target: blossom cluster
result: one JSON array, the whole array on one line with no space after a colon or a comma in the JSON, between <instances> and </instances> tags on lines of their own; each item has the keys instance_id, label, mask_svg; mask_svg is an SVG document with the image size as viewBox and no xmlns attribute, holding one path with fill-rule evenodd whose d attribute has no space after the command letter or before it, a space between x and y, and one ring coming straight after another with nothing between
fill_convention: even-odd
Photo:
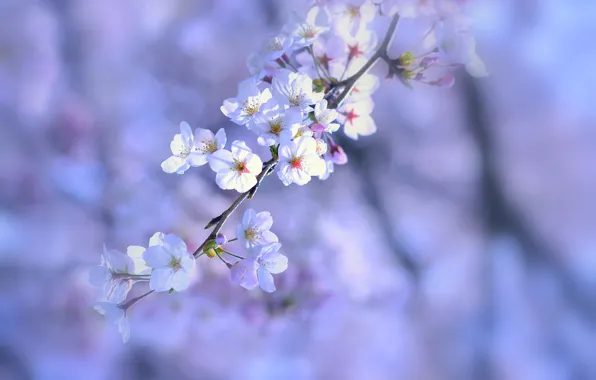
<instances>
[{"instance_id":1,"label":"blossom cluster","mask_svg":"<svg viewBox=\"0 0 596 380\"><path fill-rule=\"evenodd\" d=\"M184 121L170 143L171 155L161 163L164 173L184 174L189 168L207 165L215 174L215 182L222 190L234 190L239 193L238 204L253 196L262 180L274 171L284 185L306 185L314 177L324 181L334 172L334 165L347 164L348 156L332 137L341 131L353 140L376 133L377 127L371 115L374 108L372 95L379 86L380 79L367 71L378 60L386 61L389 77L396 77L409 87L414 82L449 88L455 80L450 70L463 66L473 75L486 75L486 69L475 51L475 41L454 1L421 2L410 0L379 1L349 0L344 2L330 1L312 7L304 18L292 13L279 33L270 37L246 60L250 76L238 84L236 95L223 101L220 111L233 123L255 134L255 144L269 148L270 157L262 157L250 148L253 143L237 140L228 145L227 134L223 128L214 133L208 129L193 129ZM261 288L265 292L276 291L273 276L286 270L289 261L281 252L281 245L271 229L273 220L269 213L246 210L233 239L229 239L219 231L237 205L212 220L206 228L214 227L208 238L192 253L182 239L172 234L156 233L150 238L147 247L129 246L126 253L104 248L101 264L90 272L91 283L101 289L97 310L117 325L125 341L130 331L125 313L131 306L153 292L182 292L198 280L197 259L202 256L219 259L228 267L231 281L247 289ZM392 59L386 49L400 17L415 17L433 15L433 22L416 47ZM134 284L147 281L150 291L127 301L127 296ZM381 39L375 31L375 20L391 20L387 34ZM244 256L229 251L228 245L236 241L245 252Z\"/></svg>"}]
</instances>

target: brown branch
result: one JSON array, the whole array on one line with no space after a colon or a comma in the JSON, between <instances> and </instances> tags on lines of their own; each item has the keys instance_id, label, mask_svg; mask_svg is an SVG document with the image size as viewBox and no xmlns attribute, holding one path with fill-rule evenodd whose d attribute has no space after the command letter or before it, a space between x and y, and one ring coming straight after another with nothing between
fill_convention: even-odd
<instances>
[{"instance_id":1,"label":"brown branch","mask_svg":"<svg viewBox=\"0 0 596 380\"><path fill-rule=\"evenodd\" d=\"M230 216L247 198L251 199L255 194L265 177L273 170L277 163L274 157L264 164L262 172L257 177L257 182L255 186L247 192L240 194L238 198L221 214L210 221L205 228L206 230L215 225L215 227L205 241L197 248L193 254L194 257L198 257L207 244L214 239ZM392 20L383 41L375 53L357 73L334 87L344 86L343 90L330 106L330 108L335 108L339 107L358 81L374 64L379 58L387 59L387 50L391 42L400 16L396 14Z\"/></svg>"},{"instance_id":2,"label":"brown branch","mask_svg":"<svg viewBox=\"0 0 596 380\"><path fill-rule=\"evenodd\" d=\"M205 241L197 248L193 254L196 258L202 251L209 241L215 239L217 235L227 220L231 215L247 198L251 199L255 194L265 177L273 170L277 163L277 161L273 158L263 164L263 168L261 172L257 177L257 183L249 190L240 194L236 200L230 205L231 206L218 216L212 219L205 227L206 230L215 225L215 227Z\"/></svg>"},{"instance_id":3,"label":"brown branch","mask_svg":"<svg viewBox=\"0 0 596 380\"><path fill-rule=\"evenodd\" d=\"M335 87L343 87L343 89L339 96L333 102L330 108L338 108L349 94L358 81L379 59L390 60L387 50L393 39L399 19L399 14L395 14L392 19L387 32L380 46L373 55L360 70L349 78L336 84Z\"/></svg>"}]
</instances>

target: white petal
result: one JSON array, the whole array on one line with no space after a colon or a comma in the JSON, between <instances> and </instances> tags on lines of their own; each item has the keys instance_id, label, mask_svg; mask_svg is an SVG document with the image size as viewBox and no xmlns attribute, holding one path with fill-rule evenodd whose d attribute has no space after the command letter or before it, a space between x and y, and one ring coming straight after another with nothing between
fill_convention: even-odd
<instances>
[{"instance_id":1,"label":"white petal","mask_svg":"<svg viewBox=\"0 0 596 380\"><path fill-rule=\"evenodd\" d=\"M217 144L217 148L219 149L223 149L224 148L227 141L227 137L224 128L220 128L216 134L215 136L215 140Z\"/></svg>"},{"instance_id":2,"label":"white petal","mask_svg":"<svg viewBox=\"0 0 596 380\"><path fill-rule=\"evenodd\" d=\"M253 227L255 223L256 216L256 212L252 209L247 209L243 215L242 222L242 226L244 230L248 230L248 229Z\"/></svg>"},{"instance_id":3,"label":"white petal","mask_svg":"<svg viewBox=\"0 0 596 380\"><path fill-rule=\"evenodd\" d=\"M162 232L157 232L150 238L149 242L149 246L162 245L166 235Z\"/></svg>"},{"instance_id":4,"label":"white petal","mask_svg":"<svg viewBox=\"0 0 596 380\"><path fill-rule=\"evenodd\" d=\"M296 153L297 156L303 156L312 154L316 154L316 140L312 137L303 136L295 140L297 146Z\"/></svg>"},{"instance_id":5,"label":"white petal","mask_svg":"<svg viewBox=\"0 0 596 380\"><path fill-rule=\"evenodd\" d=\"M180 291L186 290L190 285L190 274L185 271L181 269L178 269L172 276L170 281L170 285L174 290L179 292Z\"/></svg>"},{"instance_id":6,"label":"white petal","mask_svg":"<svg viewBox=\"0 0 596 380\"><path fill-rule=\"evenodd\" d=\"M192 273L196 265L196 260L193 255L189 253L189 254L183 256L180 263L181 267L188 273Z\"/></svg>"},{"instance_id":7,"label":"white petal","mask_svg":"<svg viewBox=\"0 0 596 380\"><path fill-rule=\"evenodd\" d=\"M157 292L168 291L172 288L171 283L171 279L174 273L173 268L161 268L153 270L151 275L149 287Z\"/></svg>"},{"instance_id":8,"label":"white petal","mask_svg":"<svg viewBox=\"0 0 596 380\"><path fill-rule=\"evenodd\" d=\"M132 259L125 254L117 250L112 249L104 251L104 256L109 266L114 272L121 273L130 273L129 270L132 270L134 265Z\"/></svg>"},{"instance_id":9,"label":"white petal","mask_svg":"<svg viewBox=\"0 0 596 380\"><path fill-rule=\"evenodd\" d=\"M203 143L209 144L211 142L215 140L215 139L214 135L212 131L208 129L197 128L195 132L194 141L194 146L198 147Z\"/></svg>"},{"instance_id":10,"label":"white petal","mask_svg":"<svg viewBox=\"0 0 596 380\"><path fill-rule=\"evenodd\" d=\"M239 175L236 184L235 188L238 192L243 193L249 190L254 186L256 185L257 181L255 176L250 173L244 173Z\"/></svg>"},{"instance_id":11,"label":"white petal","mask_svg":"<svg viewBox=\"0 0 596 380\"><path fill-rule=\"evenodd\" d=\"M257 274L259 285L265 292L271 293L275 291L276 289L273 277L270 272L265 269L261 267L257 270Z\"/></svg>"},{"instance_id":12,"label":"white petal","mask_svg":"<svg viewBox=\"0 0 596 380\"><path fill-rule=\"evenodd\" d=\"M255 176L261 173L263 164L262 161L258 155L250 153L246 158L245 163L246 167L250 172L250 174L255 175Z\"/></svg>"},{"instance_id":13,"label":"white petal","mask_svg":"<svg viewBox=\"0 0 596 380\"><path fill-rule=\"evenodd\" d=\"M263 231L261 235L261 239L259 239L259 244L267 244L271 243L278 242L278 238L273 232L269 231Z\"/></svg>"},{"instance_id":14,"label":"white petal","mask_svg":"<svg viewBox=\"0 0 596 380\"><path fill-rule=\"evenodd\" d=\"M230 278L231 282L239 285L249 290L254 289L258 285L258 281L256 271L254 267L254 259L245 259L233 265L230 271Z\"/></svg>"},{"instance_id":15,"label":"white petal","mask_svg":"<svg viewBox=\"0 0 596 380\"><path fill-rule=\"evenodd\" d=\"M272 218L270 213L266 211L262 211L255 215L254 220L254 226L256 227L261 231L269 230L272 226L273 222L273 218Z\"/></svg>"},{"instance_id":16,"label":"white petal","mask_svg":"<svg viewBox=\"0 0 596 380\"><path fill-rule=\"evenodd\" d=\"M150 267L155 268L162 268L168 266L172 259L172 255L161 245L157 245L155 246L151 246L144 252L143 257L145 261Z\"/></svg>"},{"instance_id":17,"label":"white petal","mask_svg":"<svg viewBox=\"0 0 596 380\"><path fill-rule=\"evenodd\" d=\"M227 172L217 173L216 178L216 182L218 186L222 189L227 190L235 189L238 181L239 177L237 173L233 171L229 171Z\"/></svg>"},{"instance_id":18,"label":"white petal","mask_svg":"<svg viewBox=\"0 0 596 380\"><path fill-rule=\"evenodd\" d=\"M229 172L231 167L234 165L234 158L231 152L224 149L222 149L215 152L209 156L208 161L211 168L215 173Z\"/></svg>"},{"instance_id":19,"label":"white petal","mask_svg":"<svg viewBox=\"0 0 596 380\"><path fill-rule=\"evenodd\" d=\"M190 148L192 145L194 139L193 136L191 128L188 123L184 121L180 123L182 142L186 148Z\"/></svg>"},{"instance_id":20,"label":"white petal","mask_svg":"<svg viewBox=\"0 0 596 380\"><path fill-rule=\"evenodd\" d=\"M173 256L179 258L183 256L188 254L187 247L184 241L179 237L173 234L167 234L164 240L163 247Z\"/></svg>"},{"instance_id":21,"label":"white petal","mask_svg":"<svg viewBox=\"0 0 596 380\"><path fill-rule=\"evenodd\" d=\"M146 263L144 259L143 260L143 255L146 250L143 246L129 246L127 249L127 255L132 258L134 265L134 270L131 272L134 274L143 274L147 272L150 268Z\"/></svg>"},{"instance_id":22,"label":"white petal","mask_svg":"<svg viewBox=\"0 0 596 380\"><path fill-rule=\"evenodd\" d=\"M208 160L207 159L207 155L197 152L194 152L190 153L186 160L189 165L192 166L196 167L201 166L207 164Z\"/></svg>"},{"instance_id":23,"label":"white petal","mask_svg":"<svg viewBox=\"0 0 596 380\"><path fill-rule=\"evenodd\" d=\"M280 253L274 252L276 253L271 253L266 255L262 257L260 261L266 268L270 273L274 274L278 274L283 272L287 269L288 265L288 258Z\"/></svg>"},{"instance_id":24,"label":"white petal","mask_svg":"<svg viewBox=\"0 0 596 380\"><path fill-rule=\"evenodd\" d=\"M232 149L231 147L232 154L237 160L241 161L245 161L246 157L253 152L248 147L245 142L240 140L237 140L232 143Z\"/></svg>"},{"instance_id":25,"label":"white petal","mask_svg":"<svg viewBox=\"0 0 596 380\"><path fill-rule=\"evenodd\" d=\"M128 319L124 314L121 319L119 319L117 324L119 333L121 334L122 340L123 343L127 343L130 337L130 324Z\"/></svg>"},{"instance_id":26,"label":"white petal","mask_svg":"<svg viewBox=\"0 0 596 380\"><path fill-rule=\"evenodd\" d=\"M163 171L170 174L174 173L178 173L181 169L188 165L185 159L177 156L172 156L167 159L161 163L161 167Z\"/></svg>"}]
</instances>

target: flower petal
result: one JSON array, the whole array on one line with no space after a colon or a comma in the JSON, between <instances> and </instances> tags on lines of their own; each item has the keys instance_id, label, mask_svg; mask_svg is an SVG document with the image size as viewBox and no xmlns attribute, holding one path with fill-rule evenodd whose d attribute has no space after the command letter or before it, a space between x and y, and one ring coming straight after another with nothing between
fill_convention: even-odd
<instances>
[{"instance_id":1,"label":"flower petal","mask_svg":"<svg viewBox=\"0 0 596 380\"><path fill-rule=\"evenodd\" d=\"M190 285L190 277L189 273L181 269L175 271L171 277L170 284L171 288L172 288L176 291L182 291L187 289Z\"/></svg>"},{"instance_id":2,"label":"flower petal","mask_svg":"<svg viewBox=\"0 0 596 380\"><path fill-rule=\"evenodd\" d=\"M149 287L157 292L168 291L172 288L171 284L171 280L174 273L173 268L157 268L159 269L154 269L151 275Z\"/></svg>"},{"instance_id":3,"label":"flower petal","mask_svg":"<svg viewBox=\"0 0 596 380\"><path fill-rule=\"evenodd\" d=\"M162 268L168 266L172 259L172 255L161 245L157 245L155 246L151 246L144 252L143 257L145 261L150 267L155 268Z\"/></svg>"},{"instance_id":4,"label":"flower petal","mask_svg":"<svg viewBox=\"0 0 596 380\"><path fill-rule=\"evenodd\" d=\"M225 149L221 149L211 154L208 158L208 161L211 169L216 173L229 172L234 164L234 158L231 152Z\"/></svg>"},{"instance_id":5,"label":"flower petal","mask_svg":"<svg viewBox=\"0 0 596 380\"><path fill-rule=\"evenodd\" d=\"M181 169L187 165L186 160L184 158L176 156L172 156L167 159L161 163L161 167L164 172L171 174L179 172Z\"/></svg>"},{"instance_id":6,"label":"flower petal","mask_svg":"<svg viewBox=\"0 0 596 380\"><path fill-rule=\"evenodd\" d=\"M274 282L273 276L271 274L267 269L261 267L257 271L258 282L261 289L265 291L266 292L271 293L275 291L276 289Z\"/></svg>"}]
</instances>

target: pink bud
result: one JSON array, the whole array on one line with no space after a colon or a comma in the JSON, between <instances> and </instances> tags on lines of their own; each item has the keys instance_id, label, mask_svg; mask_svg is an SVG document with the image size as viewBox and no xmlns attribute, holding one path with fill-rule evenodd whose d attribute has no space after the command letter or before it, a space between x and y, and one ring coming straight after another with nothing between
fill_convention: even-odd
<instances>
[{"instance_id":1,"label":"pink bud","mask_svg":"<svg viewBox=\"0 0 596 380\"><path fill-rule=\"evenodd\" d=\"M348 162L348 158L342 147L336 144L330 152L331 154L331 160L334 164L341 165L345 164Z\"/></svg>"},{"instance_id":2,"label":"pink bud","mask_svg":"<svg viewBox=\"0 0 596 380\"><path fill-rule=\"evenodd\" d=\"M222 233L218 233L216 237L215 241L217 245L222 245L227 243L228 241L226 236Z\"/></svg>"},{"instance_id":3,"label":"pink bud","mask_svg":"<svg viewBox=\"0 0 596 380\"><path fill-rule=\"evenodd\" d=\"M312 123L314 124L310 125L310 130L314 132L321 132L325 131L325 127L322 125L318 123Z\"/></svg>"}]
</instances>

